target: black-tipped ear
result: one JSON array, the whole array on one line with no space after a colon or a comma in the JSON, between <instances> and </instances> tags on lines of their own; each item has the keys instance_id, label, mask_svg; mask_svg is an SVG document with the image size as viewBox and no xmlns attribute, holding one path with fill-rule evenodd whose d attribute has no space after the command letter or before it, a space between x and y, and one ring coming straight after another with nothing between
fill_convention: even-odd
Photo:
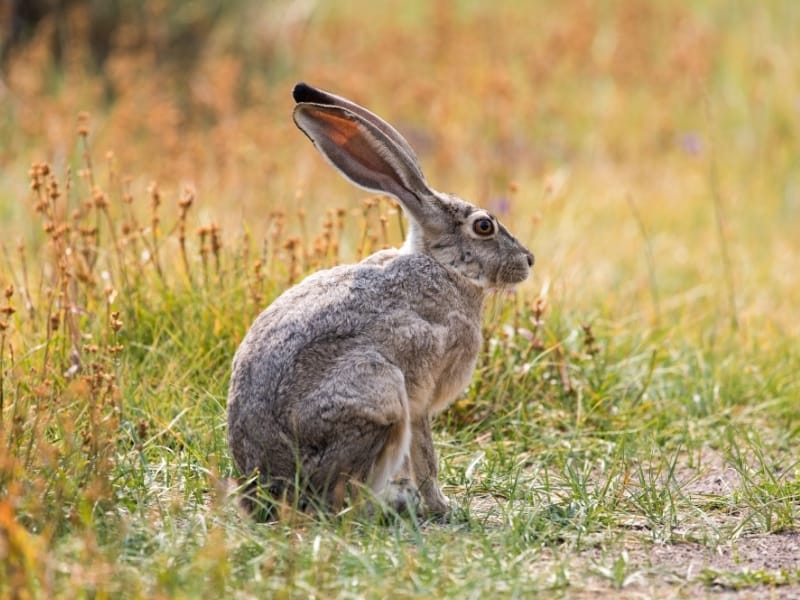
<instances>
[{"instance_id":1,"label":"black-tipped ear","mask_svg":"<svg viewBox=\"0 0 800 600\"><path fill-rule=\"evenodd\" d=\"M298 82L294 87L292 91L292 95L295 102L299 103L303 102L323 104L327 104L331 103L326 100L326 95L319 90L303 82Z\"/></svg>"}]
</instances>

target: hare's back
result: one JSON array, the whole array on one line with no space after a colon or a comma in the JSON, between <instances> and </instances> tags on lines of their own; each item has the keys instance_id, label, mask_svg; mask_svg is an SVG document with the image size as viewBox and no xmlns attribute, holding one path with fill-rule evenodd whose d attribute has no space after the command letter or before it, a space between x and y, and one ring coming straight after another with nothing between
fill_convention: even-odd
<instances>
[{"instance_id":1,"label":"hare's back","mask_svg":"<svg viewBox=\"0 0 800 600\"><path fill-rule=\"evenodd\" d=\"M367 336L379 329L386 329L390 323L406 322L409 326L419 320L426 323L446 323L453 312L472 312L481 307L471 298L465 297L449 272L433 259L424 255L401 255L388 260L378 260L373 256L358 264L340 266L315 273L281 295L259 315L244 340L245 351L251 346L262 356L273 348L289 360L293 351L318 340Z\"/></svg>"}]
</instances>

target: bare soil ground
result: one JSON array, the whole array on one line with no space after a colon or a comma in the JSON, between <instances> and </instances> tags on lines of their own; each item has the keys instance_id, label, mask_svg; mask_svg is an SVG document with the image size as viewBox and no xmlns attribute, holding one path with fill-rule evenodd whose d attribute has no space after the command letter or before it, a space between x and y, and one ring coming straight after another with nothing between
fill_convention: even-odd
<instances>
[{"instance_id":1,"label":"bare soil ground","mask_svg":"<svg viewBox=\"0 0 800 600\"><path fill-rule=\"evenodd\" d=\"M705 544L690 540L701 528L697 521L705 521L708 529L734 527L735 520L741 522L741 515L703 512L701 516L687 515L686 542L654 543L637 540L625 541L622 546L628 557L627 572L631 573L620 597L697 598L765 598L788 599L800 598L800 530L758 535L743 535L721 545ZM681 483L682 492L700 505L713 501L727 503L743 482L738 471L726 463L721 454L715 450L703 449L697 465L680 464L676 470L675 479Z\"/></svg>"},{"instance_id":2,"label":"bare soil ground","mask_svg":"<svg viewBox=\"0 0 800 600\"><path fill-rule=\"evenodd\" d=\"M604 594L614 598L638 598L791 599L800 598L800 531L795 530L766 534L748 533L747 519L734 500L743 483L740 473L730 465L718 451L706 448L690 462L686 457L676 466L673 477L683 496L697 511L686 510L678 519L678 527L672 528L669 542L656 542L645 517L636 516L622 522L619 533L602 533L566 560L566 568L571 572L566 597L596 597ZM552 552L544 552L532 567L537 570L564 566L566 551L554 548ZM492 499L484 498L472 504L479 511L491 510ZM707 508L714 505L725 507L716 510ZM719 532L720 541L715 543L715 532Z\"/></svg>"},{"instance_id":3,"label":"bare soil ground","mask_svg":"<svg viewBox=\"0 0 800 600\"><path fill-rule=\"evenodd\" d=\"M606 578L597 577L587 582L586 593L614 592L615 597L632 598L764 598L789 599L800 598L797 572L800 568L800 532L795 531L761 536L744 537L729 545L713 549L698 543L645 544L640 542L625 543L624 548L628 555L627 574L622 589L614 590ZM576 563L585 560L602 564L597 551L591 550L576 556Z\"/></svg>"}]
</instances>

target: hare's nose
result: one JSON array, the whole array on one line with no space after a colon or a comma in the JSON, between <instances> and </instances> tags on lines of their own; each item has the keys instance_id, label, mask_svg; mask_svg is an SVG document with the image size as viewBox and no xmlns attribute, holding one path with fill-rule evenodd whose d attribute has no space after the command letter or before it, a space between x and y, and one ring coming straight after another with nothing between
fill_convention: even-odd
<instances>
[{"instance_id":1,"label":"hare's nose","mask_svg":"<svg viewBox=\"0 0 800 600\"><path fill-rule=\"evenodd\" d=\"M529 267L532 267L534 263L534 256L530 253L529 252L526 256L527 262Z\"/></svg>"}]
</instances>

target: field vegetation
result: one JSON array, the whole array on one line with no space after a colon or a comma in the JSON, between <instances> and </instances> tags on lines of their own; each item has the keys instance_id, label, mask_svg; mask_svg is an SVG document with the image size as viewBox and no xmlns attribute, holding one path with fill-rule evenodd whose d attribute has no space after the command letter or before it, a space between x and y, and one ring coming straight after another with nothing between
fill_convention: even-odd
<instances>
[{"instance_id":1,"label":"field vegetation","mask_svg":"<svg viewBox=\"0 0 800 600\"><path fill-rule=\"evenodd\" d=\"M800 4L789 0L767 2L610 0L601 2L362 1L102 2L72 0L36 20L20 21L9 2L0 11L3 45L0 110L0 597L319 597L572 597L701 597L719 592L746 597L796 597L800 592L800 319L800 36ZM350 97L396 124L418 151L429 181L494 211L537 256L533 276L517 289L497 292L486 305L484 350L470 388L435 424L443 486L454 508L447 520L288 514L278 523L256 523L241 513L233 492L236 476L226 444L225 404L231 357L252 320L272 299L309 272L403 242L404 224L393 202L354 189L330 169L291 122L291 87L299 79Z\"/></svg>"}]
</instances>

